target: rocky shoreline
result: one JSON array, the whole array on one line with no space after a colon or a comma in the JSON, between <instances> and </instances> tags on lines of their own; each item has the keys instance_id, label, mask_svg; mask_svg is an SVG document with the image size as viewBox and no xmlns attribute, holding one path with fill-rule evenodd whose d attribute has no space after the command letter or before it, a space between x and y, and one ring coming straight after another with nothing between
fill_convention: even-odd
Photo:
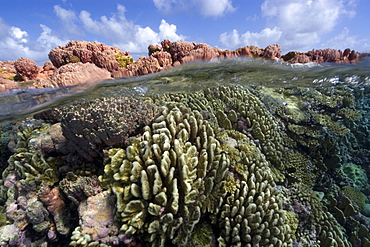
<instances>
[{"instance_id":1,"label":"rocky shoreline","mask_svg":"<svg viewBox=\"0 0 370 247\"><path fill-rule=\"evenodd\" d=\"M0 61L0 91L18 88L41 88L67 86L128 76L138 76L158 72L187 63L194 61L208 61L214 59L223 59L239 57L272 60L281 60L290 63L324 63L328 62L341 63L358 63L365 55L350 49L340 50L331 49L313 50L306 52L300 52L292 51L282 56L280 45L276 44L261 48L254 46L241 47L233 51L212 47L207 44L182 41L172 42L168 40L163 40L160 45L148 45L148 57L141 57L135 62L128 52L123 52L116 47L109 46L98 42L72 41L63 46L56 47L49 52L49 60L42 66L37 66L36 62L28 58L21 58L15 61Z\"/></svg>"}]
</instances>

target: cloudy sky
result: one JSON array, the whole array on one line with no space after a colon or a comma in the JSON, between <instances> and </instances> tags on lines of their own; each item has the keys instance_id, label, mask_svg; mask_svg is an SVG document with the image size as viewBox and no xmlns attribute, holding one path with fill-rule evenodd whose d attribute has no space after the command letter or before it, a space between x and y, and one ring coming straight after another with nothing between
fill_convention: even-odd
<instances>
[{"instance_id":1,"label":"cloudy sky","mask_svg":"<svg viewBox=\"0 0 370 247\"><path fill-rule=\"evenodd\" d=\"M175 41L182 39L190 42L204 43L224 49L235 49L242 46L255 45L263 48L271 44L277 43L281 45L284 53L294 50L299 51L308 51L312 49L331 48L343 50L348 47L361 52L370 52L370 36L369 19L370 1L366 0L208 0L80 0L26 0L13 0L1 5L0 18L0 61L15 60L21 57L27 57L36 61L39 65L48 60L47 54L54 47L63 45L72 40L98 41L130 52L135 57L146 55L148 45L158 43L164 39Z\"/></svg>"}]
</instances>

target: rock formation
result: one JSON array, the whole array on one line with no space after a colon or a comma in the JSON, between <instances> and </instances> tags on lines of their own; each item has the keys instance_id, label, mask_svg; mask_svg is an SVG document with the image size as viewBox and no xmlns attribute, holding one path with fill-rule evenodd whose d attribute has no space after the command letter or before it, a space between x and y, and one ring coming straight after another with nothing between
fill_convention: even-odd
<instances>
[{"instance_id":1,"label":"rock formation","mask_svg":"<svg viewBox=\"0 0 370 247\"><path fill-rule=\"evenodd\" d=\"M48 79L39 81L33 85L38 88L55 87L68 86L81 84L88 83L92 83L100 81L111 78L109 71L105 70L106 69L99 68L93 64L89 63L84 63L79 62L77 63L73 63L61 66L60 68L56 69L52 75Z\"/></svg>"},{"instance_id":2,"label":"rock formation","mask_svg":"<svg viewBox=\"0 0 370 247\"><path fill-rule=\"evenodd\" d=\"M37 67L35 62L27 58L21 58L16 61L0 62L0 91L25 86L29 88L48 87L54 87L79 84L88 81L92 78L99 80L110 78L116 78L130 76L138 76L158 72L187 63L194 61L208 61L214 59L223 59L239 57L245 57L255 59L280 60L290 63L307 63L311 62L320 63L330 62L339 63L355 63L361 60L361 54L353 50L347 49L343 51L332 49L316 50L312 50L305 53L293 51L281 56L281 48L279 44L270 45L263 49L252 45L239 48L235 50L224 50L207 45L209 44L183 41L172 42L168 40L164 40L159 44L148 45L148 57L141 57L135 62L128 51L124 52L118 48L97 42L77 41L72 41L63 46L56 47L49 52L49 61L42 66ZM31 83L23 84L17 83L20 81L31 81ZM92 64L96 66L82 65L80 64ZM80 79L86 75L87 80ZM109 72L109 75L103 72L103 70Z\"/></svg>"}]
</instances>

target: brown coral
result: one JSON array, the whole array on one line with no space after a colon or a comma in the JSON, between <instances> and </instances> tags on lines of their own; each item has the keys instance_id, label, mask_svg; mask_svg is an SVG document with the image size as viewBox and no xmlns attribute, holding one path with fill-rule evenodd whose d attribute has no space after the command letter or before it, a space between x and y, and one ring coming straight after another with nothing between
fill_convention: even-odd
<instances>
[{"instance_id":1,"label":"brown coral","mask_svg":"<svg viewBox=\"0 0 370 247\"><path fill-rule=\"evenodd\" d=\"M131 98L105 98L88 101L79 102L62 110L61 127L62 125L63 134L73 148L81 155L89 161L93 161L95 158L102 157L102 148L108 146L115 146L123 145L127 140L130 135L134 135L137 129L150 122L156 114L157 107L151 104ZM56 109L58 115L60 110ZM53 116L52 112L50 115Z\"/></svg>"}]
</instances>

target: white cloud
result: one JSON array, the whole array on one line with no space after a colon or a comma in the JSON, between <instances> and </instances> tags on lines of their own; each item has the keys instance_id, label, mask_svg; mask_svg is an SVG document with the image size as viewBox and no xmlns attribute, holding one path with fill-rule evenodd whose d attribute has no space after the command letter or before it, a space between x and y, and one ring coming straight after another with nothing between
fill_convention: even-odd
<instances>
[{"instance_id":1,"label":"white cloud","mask_svg":"<svg viewBox=\"0 0 370 247\"><path fill-rule=\"evenodd\" d=\"M334 37L323 44L324 47L329 47L331 48L343 50L347 48L354 49L355 49L361 52L370 52L370 39L360 39L358 36L350 34L350 30L346 27L345 27L340 34Z\"/></svg>"},{"instance_id":2,"label":"white cloud","mask_svg":"<svg viewBox=\"0 0 370 247\"><path fill-rule=\"evenodd\" d=\"M291 50L306 51L313 48L321 42L321 35L331 32L342 18L352 18L355 14L353 8L355 5L355 0L302 0L298 1L294 0L265 0L261 6L262 15L267 21L268 27L257 33L252 33L248 31L243 34L239 35L240 45L249 45L254 44L263 47L267 44L279 43L284 50ZM220 40L224 45L231 44L235 44L235 30L232 34L225 33L220 36ZM228 36L231 41L226 40ZM228 48L236 48L235 46Z\"/></svg>"},{"instance_id":3,"label":"white cloud","mask_svg":"<svg viewBox=\"0 0 370 247\"><path fill-rule=\"evenodd\" d=\"M163 12L169 13L168 12L174 9L186 9L186 1L182 0L153 0L153 2L157 9Z\"/></svg>"},{"instance_id":4,"label":"white cloud","mask_svg":"<svg viewBox=\"0 0 370 247\"><path fill-rule=\"evenodd\" d=\"M275 44L281 39L282 32L276 27L272 29L268 28L263 29L261 32L257 33L248 31L240 35L238 31L234 29L231 33L224 33L220 35L220 40L223 45L228 48L235 48L243 46L252 45L257 46L263 48L269 45Z\"/></svg>"},{"instance_id":5,"label":"white cloud","mask_svg":"<svg viewBox=\"0 0 370 247\"><path fill-rule=\"evenodd\" d=\"M158 30L154 30L149 27L142 27L127 19L125 15L126 10L123 5L117 5L117 12L109 16L102 16L97 19L92 18L88 11L81 11L79 14L71 10L67 10L55 4L54 11L61 22L63 28L71 27L70 31L58 34L46 25L40 24L41 32L38 38L34 41L30 40L27 32L18 27L7 25L0 17L0 60L15 60L21 57L26 57L35 60L39 65L48 60L47 56L50 50L58 46L64 45L70 41L66 38L61 38L61 35L73 37L75 40L76 32L94 34L100 39L107 40L107 44L115 46L124 51L129 51L133 54L137 54L142 55L147 54L147 47L151 44L158 43L164 39L168 39L175 41L186 38L178 34L176 25L167 23L164 19L158 26Z\"/></svg>"},{"instance_id":6,"label":"white cloud","mask_svg":"<svg viewBox=\"0 0 370 247\"><path fill-rule=\"evenodd\" d=\"M88 11L83 11L79 14L79 18L83 25L84 29L88 32L102 37L112 42L112 45L116 46L122 50L129 51L133 54L138 53L142 54L147 53L147 47L151 44L158 43L164 39L170 39L171 41L175 41L186 38L185 37L176 33L177 29L176 25L167 23L165 20L162 20L159 26L159 33L148 27L143 27L134 23L134 22L127 20L125 14L126 10L124 6L118 4L117 10L119 11L111 16L112 17L102 16L98 20L94 20Z\"/></svg>"},{"instance_id":7,"label":"white cloud","mask_svg":"<svg viewBox=\"0 0 370 247\"><path fill-rule=\"evenodd\" d=\"M49 51L54 48L58 46L64 45L70 41L68 40L63 40L58 37L59 36L54 35L51 29L45 25L41 24L40 23L40 27L41 27L43 31L40 35L37 40L37 43L42 45L43 49Z\"/></svg>"},{"instance_id":8,"label":"white cloud","mask_svg":"<svg viewBox=\"0 0 370 247\"><path fill-rule=\"evenodd\" d=\"M272 23L276 23L281 31L283 32L280 42L284 48L291 50L308 50L319 44L321 35L331 32L339 22L342 17L347 18L354 16L353 5L353 1L323 0L304 0L300 1L286 0L265 0L261 7L262 13Z\"/></svg>"},{"instance_id":9,"label":"white cloud","mask_svg":"<svg viewBox=\"0 0 370 247\"><path fill-rule=\"evenodd\" d=\"M235 28L231 33L227 33L227 32L221 34L220 37L220 41L225 47L230 48L235 48L241 45L242 43L240 39L240 37L239 33Z\"/></svg>"},{"instance_id":10,"label":"white cloud","mask_svg":"<svg viewBox=\"0 0 370 247\"><path fill-rule=\"evenodd\" d=\"M200 0L202 1L198 1L198 2L200 6L200 10L201 14L207 17L213 17L221 16L227 13L230 13L235 11L235 9L232 5L231 1L229 0Z\"/></svg>"},{"instance_id":11,"label":"white cloud","mask_svg":"<svg viewBox=\"0 0 370 247\"><path fill-rule=\"evenodd\" d=\"M177 41L185 38L185 37L176 33L177 29L176 25L167 23L166 21L162 19L159 28L159 40L168 39L172 41Z\"/></svg>"},{"instance_id":12,"label":"white cloud","mask_svg":"<svg viewBox=\"0 0 370 247\"><path fill-rule=\"evenodd\" d=\"M261 7L263 15L274 19L272 21L278 21L278 25L283 29L298 33L313 32L321 33L331 31L336 24L341 14L345 13L343 10L345 6L342 1L332 0L315 0L317 1L309 0L298 1L286 0L266 0Z\"/></svg>"},{"instance_id":13,"label":"white cloud","mask_svg":"<svg viewBox=\"0 0 370 247\"><path fill-rule=\"evenodd\" d=\"M0 19L0 44L1 56L0 60L4 61L7 60L16 60L21 57L26 57L32 59L40 65L48 60L47 53L53 48L57 46L65 44L68 41L60 39L54 35L51 29L44 25L40 25L42 32L39 37L36 41L30 41L27 32L18 27L12 26L7 25L4 21Z\"/></svg>"},{"instance_id":14,"label":"white cloud","mask_svg":"<svg viewBox=\"0 0 370 247\"><path fill-rule=\"evenodd\" d=\"M15 39L22 43L26 43L27 42L28 34L26 31L22 31L20 28L16 27L10 27L9 31L11 36Z\"/></svg>"},{"instance_id":15,"label":"white cloud","mask_svg":"<svg viewBox=\"0 0 370 247\"><path fill-rule=\"evenodd\" d=\"M58 5L55 5L54 7L54 11L58 17L62 22L63 29L70 34L77 35L81 35L81 30L75 23L75 22L77 19L76 13L73 11L64 9Z\"/></svg>"},{"instance_id":16,"label":"white cloud","mask_svg":"<svg viewBox=\"0 0 370 247\"><path fill-rule=\"evenodd\" d=\"M235 8L232 5L232 0L153 0L154 5L162 12L167 12L175 10L190 11L193 9L197 9L203 16L208 17L217 17L222 16L227 13L235 12Z\"/></svg>"}]
</instances>

